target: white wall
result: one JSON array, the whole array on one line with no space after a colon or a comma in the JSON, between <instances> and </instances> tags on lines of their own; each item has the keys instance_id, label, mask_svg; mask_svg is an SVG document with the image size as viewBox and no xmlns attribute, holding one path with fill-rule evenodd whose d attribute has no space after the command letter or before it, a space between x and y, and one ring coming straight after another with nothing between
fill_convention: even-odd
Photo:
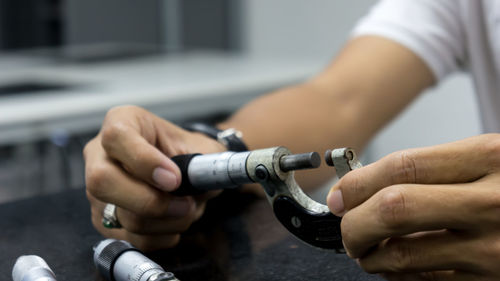
<instances>
[{"instance_id":1,"label":"white wall","mask_svg":"<svg viewBox=\"0 0 500 281\"><path fill-rule=\"evenodd\" d=\"M348 37L350 30L355 23L369 8L375 1L362 0L352 1L317 0L245 0L243 3L245 34L244 44L248 53L257 56L282 55L295 55L298 59L309 58L317 59L320 64L325 64L339 49ZM367 161L372 161L394 151L405 148L423 146L441 143L459 139L480 133L479 119L472 87L468 77L464 73L450 78L437 88L425 93L400 116L375 138L367 151Z\"/></svg>"},{"instance_id":2,"label":"white wall","mask_svg":"<svg viewBox=\"0 0 500 281\"><path fill-rule=\"evenodd\" d=\"M297 55L309 57L329 59L338 50L349 34L350 29L355 23L369 8L373 1L365 0L348 1L318 0L311 1L305 0L242 0L245 25L244 26L245 35L243 39L246 50L252 54L259 55L275 54L280 55Z\"/></svg>"},{"instance_id":3,"label":"white wall","mask_svg":"<svg viewBox=\"0 0 500 281\"><path fill-rule=\"evenodd\" d=\"M473 87L472 82L467 75L462 73L453 76L442 82L439 86L424 93L400 116L379 133L379 134L372 142L368 150L368 160L373 161L378 159L392 152L406 148L428 146L458 140L481 133L480 119Z\"/></svg>"}]
</instances>

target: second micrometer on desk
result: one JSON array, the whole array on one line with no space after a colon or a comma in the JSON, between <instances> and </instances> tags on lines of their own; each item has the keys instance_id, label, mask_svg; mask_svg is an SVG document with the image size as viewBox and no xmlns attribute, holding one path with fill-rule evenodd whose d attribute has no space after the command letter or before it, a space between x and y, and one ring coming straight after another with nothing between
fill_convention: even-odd
<instances>
[{"instance_id":1,"label":"second micrometer on desk","mask_svg":"<svg viewBox=\"0 0 500 281\"><path fill-rule=\"evenodd\" d=\"M341 218L334 215L329 211L328 207L313 200L305 194L295 180L293 170L315 168L319 167L321 160L317 152L302 154L293 154L287 149L283 147L269 148L243 152L225 152L205 155L197 154L180 155L172 158L182 171L182 182L178 190L173 193L180 196L196 194L210 190L234 188L246 183L258 183L262 185L276 217L291 233L301 240L313 246L325 249L330 249L340 252L344 252L340 227ZM351 170L362 167L353 150L348 148L344 148L326 152L326 161L330 166L334 166L339 178Z\"/></svg>"}]
</instances>

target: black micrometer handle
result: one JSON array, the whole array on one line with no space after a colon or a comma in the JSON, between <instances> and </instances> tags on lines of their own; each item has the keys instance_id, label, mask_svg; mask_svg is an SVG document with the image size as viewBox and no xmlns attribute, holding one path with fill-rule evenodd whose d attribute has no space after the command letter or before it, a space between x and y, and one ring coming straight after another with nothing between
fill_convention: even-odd
<instances>
[{"instance_id":1,"label":"black micrometer handle","mask_svg":"<svg viewBox=\"0 0 500 281\"><path fill-rule=\"evenodd\" d=\"M181 182L179 186L175 191L171 192L173 195L178 196L197 195L205 192L205 190L200 189L192 185L188 175L188 168L191 161L194 157L201 155L202 154L197 153L193 154L188 154L178 155L171 158L171 159L179 168L181 172Z\"/></svg>"},{"instance_id":2,"label":"black micrometer handle","mask_svg":"<svg viewBox=\"0 0 500 281\"><path fill-rule=\"evenodd\" d=\"M324 249L331 249L341 253L344 253L340 226L341 218L336 216L329 212L320 213L316 213L306 209L300 205L293 199L287 196L278 196L273 203L273 210L275 215L285 228L301 240L313 246Z\"/></svg>"}]
</instances>

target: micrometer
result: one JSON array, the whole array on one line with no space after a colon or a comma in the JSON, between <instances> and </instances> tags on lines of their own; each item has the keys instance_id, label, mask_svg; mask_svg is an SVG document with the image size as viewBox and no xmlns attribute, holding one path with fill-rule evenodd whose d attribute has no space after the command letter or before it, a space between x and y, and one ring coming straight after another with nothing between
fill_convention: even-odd
<instances>
[{"instance_id":1,"label":"micrometer","mask_svg":"<svg viewBox=\"0 0 500 281\"><path fill-rule=\"evenodd\" d=\"M258 183L264 188L267 199L272 207L276 217L287 230L301 240L315 247L334 250L338 252L344 252L340 227L341 218L332 214L326 205L318 203L306 195L295 180L294 175L295 170L314 168L319 167L321 160L318 153L292 154L286 147L275 147L243 152L226 152L210 154L189 154L176 156L171 159L179 166L182 176L182 182L174 194L180 196L197 194L211 190L236 188L243 184ZM337 174L339 178L351 170L362 166L351 148L342 148L325 152L325 157L327 164L335 167Z\"/></svg>"},{"instance_id":2,"label":"micrometer","mask_svg":"<svg viewBox=\"0 0 500 281\"><path fill-rule=\"evenodd\" d=\"M23 255L17 259L13 268L12 275L13 281L57 281L54 273L48 265L43 258L35 255Z\"/></svg>"},{"instance_id":3,"label":"micrometer","mask_svg":"<svg viewBox=\"0 0 500 281\"><path fill-rule=\"evenodd\" d=\"M165 271L161 266L154 262L144 255L137 249L133 247L130 243L122 240L110 239L105 239L96 244L93 249L94 251L93 259L96 267L103 277L108 281L179 281L173 273Z\"/></svg>"}]
</instances>

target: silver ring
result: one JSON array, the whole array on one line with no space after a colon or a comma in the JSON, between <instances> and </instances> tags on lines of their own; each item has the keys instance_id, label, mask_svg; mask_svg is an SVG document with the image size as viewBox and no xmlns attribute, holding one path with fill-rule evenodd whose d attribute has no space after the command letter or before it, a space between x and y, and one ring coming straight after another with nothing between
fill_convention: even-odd
<instances>
[{"instance_id":1,"label":"silver ring","mask_svg":"<svg viewBox=\"0 0 500 281\"><path fill-rule=\"evenodd\" d=\"M119 221L118 220L116 213L116 206L113 204L111 204L107 203L103 211L103 216L102 223L104 227L109 228L120 228L122 227Z\"/></svg>"}]
</instances>

